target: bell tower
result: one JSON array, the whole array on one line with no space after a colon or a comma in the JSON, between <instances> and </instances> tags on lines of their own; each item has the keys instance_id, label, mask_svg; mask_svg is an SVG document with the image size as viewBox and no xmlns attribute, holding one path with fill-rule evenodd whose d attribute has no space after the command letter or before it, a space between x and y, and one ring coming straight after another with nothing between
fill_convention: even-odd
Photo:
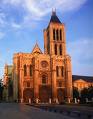
<instances>
[{"instance_id":1,"label":"bell tower","mask_svg":"<svg viewBox=\"0 0 93 119\"><path fill-rule=\"evenodd\" d=\"M72 73L71 62L71 58L66 52L66 45L65 30L65 26L59 19L56 14L56 11L52 11L52 15L51 16L50 21L47 28L45 29L44 30L44 54L48 54L50 57L50 65L51 79L52 91L53 99L63 100L61 98L62 97L69 102L72 98ZM60 97L60 94L61 92L62 96Z\"/></svg>"},{"instance_id":2,"label":"bell tower","mask_svg":"<svg viewBox=\"0 0 93 119\"><path fill-rule=\"evenodd\" d=\"M57 16L56 13L56 11L52 11L52 13L50 21L48 26L45 30L44 28L44 53L47 54L51 55L49 54L54 55L60 55L64 56L66 53L66 45L65 40L66 42L65 37L65 27L63 23L61 23L61 22Z\"/></svg>"}]
</instances>

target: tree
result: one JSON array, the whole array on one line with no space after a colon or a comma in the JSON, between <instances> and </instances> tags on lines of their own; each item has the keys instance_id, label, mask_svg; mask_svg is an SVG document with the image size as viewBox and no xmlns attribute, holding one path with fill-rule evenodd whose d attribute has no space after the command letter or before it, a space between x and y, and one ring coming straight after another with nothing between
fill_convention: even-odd
<instances>
[{"instance_id":1,"label":"tree","mask_svg":"<svg viewBox=\"0 0 93 119\"><path fill-rule=\"evenodd\" d=\"M3 94L3 83L1 78L0 80L0 102L2 100Z\"/></svg>"},{"instance_id":2,"label":"tree","mask_svg":"<svg viewBox=\"0 0 93 119\"><path fill-rule=\"evenodd\" d=\"M81 90L81 103L86 103L86 99L88 99L88 88L85 88Z\"/></svg>"},{"instance_id":3,"label":"tree","mask_svg":"<svg viewBox=\"0 0 93 119\"><path fill-rule=\"evenodd\" d=\"M88 98L90 101L93 97L93 86L89 86L88 89Z\"/></svg>"},{"instance_id":4,"label":"tree","mask_svg":"<svg viewBox=\"0 0 93 119\"><path fill-rule=\"evenodd\" d=\"M13 83L11 79L9 79L8 82L8 97L10 101L13 95Z\"/></svg>"},{"instance_id":5,"label":"tree","mask_svg":"<svg viewBox=\"0 0 93 119\"><path fill-rule=\"evenodd\" d=\"M77 87L73 87L73 98L77 98L78 100L79 96L79 92Z\"/></svg>"}]
</instances>

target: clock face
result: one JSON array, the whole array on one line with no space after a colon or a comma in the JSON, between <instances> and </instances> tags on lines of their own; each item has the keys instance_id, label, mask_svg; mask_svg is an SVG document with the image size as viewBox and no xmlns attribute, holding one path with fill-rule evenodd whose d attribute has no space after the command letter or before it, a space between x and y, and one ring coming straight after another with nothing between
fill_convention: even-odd
<instances>
[{"instance_id":1,"label":"clock face","mask_svg":"<svg viewBox=\"0 0 93 119\"><path fill-rule=\"evenodd\" d=\"M48 66L48 62L46 61L42 61L41 64L42 67L45 68Z\"/></svg>"}]
</instances>

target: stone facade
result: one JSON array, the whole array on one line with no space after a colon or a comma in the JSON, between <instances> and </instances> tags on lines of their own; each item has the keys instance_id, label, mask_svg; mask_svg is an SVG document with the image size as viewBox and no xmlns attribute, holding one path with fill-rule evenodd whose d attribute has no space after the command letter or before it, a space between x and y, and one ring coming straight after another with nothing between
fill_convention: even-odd
<instances>
[{"instance_id":1,"label":"stone facade","mask_svg":"<svg viewBox=\"0 0 93 119\"><path fill-rule=\"evenodd\" d=\"M72 99L72 73L71 62L71 58L66 52L66 46L65 29L65 25L62 23L60 21L56 15L56 14L57 13L53 12L48 26L45 30L44 28L44 52L43 54L37 43L36 44L33 49L31 53L18 53L14 54L13 61L13 87L14 87L13 91L14 96L14 100L18 100L22 102L29 102L27 101L34 102L54 102L62 102L63 100L67 100Z\"/></svg>"}]
</instances>

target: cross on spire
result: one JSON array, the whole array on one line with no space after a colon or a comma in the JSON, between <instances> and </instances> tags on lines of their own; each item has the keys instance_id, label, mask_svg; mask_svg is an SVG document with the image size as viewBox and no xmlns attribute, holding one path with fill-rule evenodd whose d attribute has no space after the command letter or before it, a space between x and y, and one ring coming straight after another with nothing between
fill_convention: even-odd
<instances>
[{"instance_id":1,"label":"cross on spire","mask_svg":"<svg viewBox=\"0 0 93 119\"><path fill-rule=\"evenodd\" d=\"M54 10L52 7L52 15L56 15L56 7Z\"/></svg>"}]
</instances>

